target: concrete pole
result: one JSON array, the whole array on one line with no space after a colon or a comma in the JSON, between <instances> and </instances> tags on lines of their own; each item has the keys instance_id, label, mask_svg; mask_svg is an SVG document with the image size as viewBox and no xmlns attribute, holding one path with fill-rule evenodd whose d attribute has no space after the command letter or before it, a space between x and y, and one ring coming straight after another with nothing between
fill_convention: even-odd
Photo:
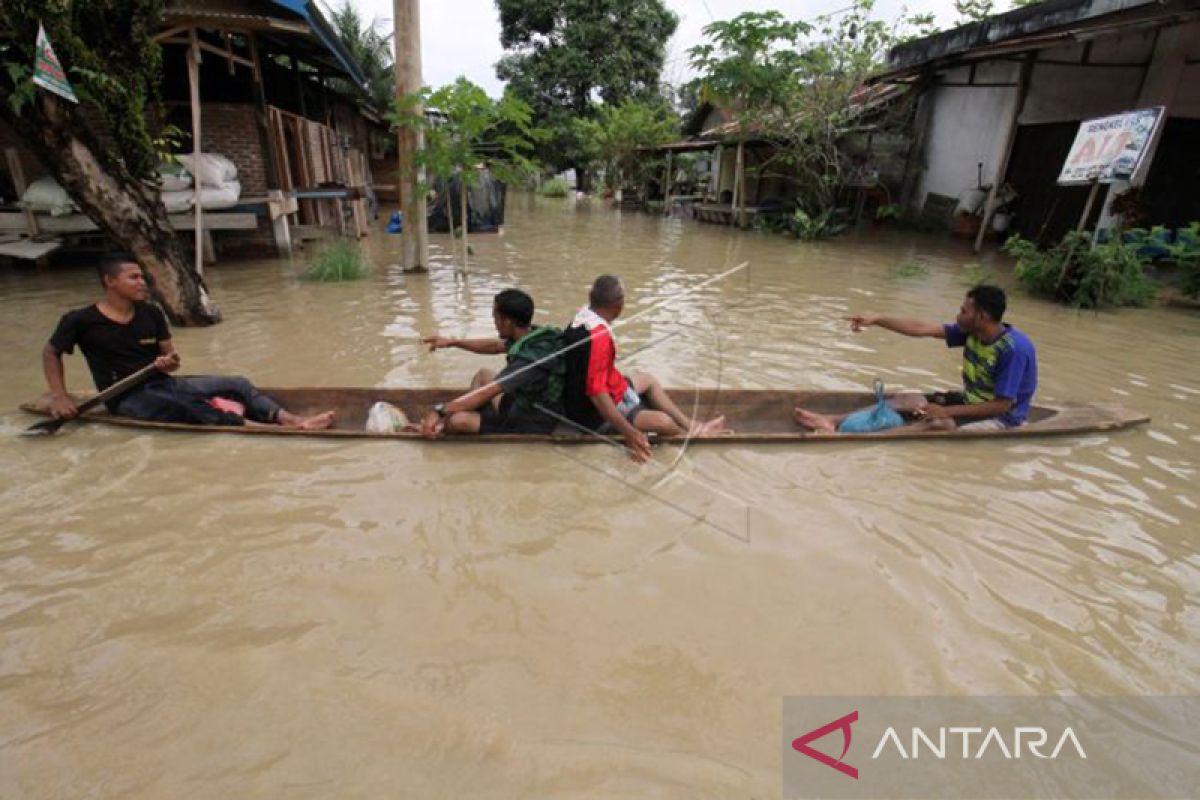
<instances>
[{"instance_id":1,"label":"concrete pole","mask_svg":"<svg viewBox=\"0 0 1200 800\"><path fill-rule=\"evenodd\" d=\"M426 271L428 264L427 218L425 193L418 190L419 176L415 167L416 154L423 148L423 133L403 126L398 132L398 154L400 166L399 191L401 210L403 216L402 241L402 268L406 271ZM401 98L420 90L423 84L422 74L419 0L394 0L395 79L397 96Z\"/></svg>"}]
</instances>

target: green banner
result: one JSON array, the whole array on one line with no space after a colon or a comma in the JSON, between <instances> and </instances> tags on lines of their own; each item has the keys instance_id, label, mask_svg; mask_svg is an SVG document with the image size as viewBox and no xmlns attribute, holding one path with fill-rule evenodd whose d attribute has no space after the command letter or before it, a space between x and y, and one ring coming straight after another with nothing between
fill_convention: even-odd
<instances>
[{"instance_id":1,"label":"green banner","mask_svg":"<svg viewBox=\"0 0 1200 800\"><path fill-rule=\"evenodd\" d=\"M41 23L39 23L35 64L33 82L73 103L78 103L78 99L75 94L55 53Z\"/></svg>"}]
</instances>

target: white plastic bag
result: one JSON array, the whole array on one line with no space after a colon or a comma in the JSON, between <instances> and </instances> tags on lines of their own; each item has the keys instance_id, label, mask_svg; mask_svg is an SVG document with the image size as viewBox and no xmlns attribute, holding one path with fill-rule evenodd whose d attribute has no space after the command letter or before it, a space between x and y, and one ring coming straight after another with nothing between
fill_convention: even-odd
<instances>
[{"instance_id":1,"label":"white plastic bag","mask_svg":"<svg viewBox=\"0 0 1200 800\"><path fill-rule=\"evenodd\" d=\"M187 211L193 207L194 193L192 189L180 191L162 191L161 198L166 210L169 214L182 213Z\"/></svg>"},{"instance_id":2,"label":"white plastic bag","mask_svg":"<svg viewBox=\"0 0 1200 800\"><path fill-rule=\"evenodd\" d=\"M372 405L368 414L366 426L366 431L373 433L395 433L402 432L409 424L407 417L400 409L387 402L379 401Z\"/></svg>"},{"instance_id":3,"label":"white plastic bag","mask_svg":"<svg viewBox=\"0 0 1200 800\"><path fill-rule=\"evenodd\" d=\"M51 177L43 177L32 182L23 193L20 204L24 208L35 213L48 213L54 216L64 216L73 213L77 208L64 188Z\"/></svg>"},{"instance_id":4,"label":"white plastic bag","mask_svg":"<svg viewBox=\"0 0 1200 800\"><path fill-rule=\"evenodd\" d=\"M195 160L192 154L184 154L177 157L181 164L204 186L219 187L223 184L236 180L238 176L237 168L231 160L225 156L217 153L201 153L198 167L193 163Z\"/></svg>"},{"instance_id":5,"label":"white plastic bag","mask_svg":"<svg viewBox=\"0 0 1200 800\"><path fill-rule=\"evenodd\" d=\"M201 208L207 210L217 210L229 208L235 206L240 198L241 188L240 181L232 180L217 186L203 185L200 192Z\"/></svg>"}]
</instances>

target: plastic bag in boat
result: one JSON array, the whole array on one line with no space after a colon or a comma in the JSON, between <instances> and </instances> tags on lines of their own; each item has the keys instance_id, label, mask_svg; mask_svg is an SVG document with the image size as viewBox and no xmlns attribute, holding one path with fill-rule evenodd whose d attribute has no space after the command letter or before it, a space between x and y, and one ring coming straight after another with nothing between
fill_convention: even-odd
<instances>
[{"instance_id":1,"label":"plastic bag in boat","mask_svg":"<svg viewBox=\"0 0 1200 800\"><path fill-rule=\"evenodd\" d=\"M403 411L391 404L383 401L379 401L372 405L369 411L366 424L366 431L373 433L395 433L403 431L409 424L408 420Z\"/></svg>"},{"instance_id":2,"label":"plastic bag in boat","mask_svg":"<svg viewBox=\"0 0 1200 800\"><path fill-rule=\"evenodd\" d=\"M841 423L838 427L838 433L869 433L882 431L902 426L904 421L900 414L887 405L884 395L884 385L882 381L877 379L874 384L874 390L877 404L872 408L850 414Z\"/></svg>"}]
</instances>

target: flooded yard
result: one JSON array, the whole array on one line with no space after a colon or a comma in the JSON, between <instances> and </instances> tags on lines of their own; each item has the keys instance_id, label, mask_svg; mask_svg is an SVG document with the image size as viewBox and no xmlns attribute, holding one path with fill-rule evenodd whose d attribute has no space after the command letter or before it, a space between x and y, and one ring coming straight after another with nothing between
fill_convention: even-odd
<instances>
[{"instance_id":1,"label":"flooded yard","mask_svg":"<svg viewBox=\"0 0 1200 800\"><path fill-rule=\"evenodd\" d=\"M14 409L43 390L39 353L60 314L99 296L93 271L0 272L0 471L0 797L763 797L779 795L781 700L785 695L1193 694L1200 690L1197 456L1200 452L1200 314L1162 309L1083 314L1011 292L1008 319L1039 347L1041 400L1120 402L1151 415L1152 423L1128 432L1039 440L659 448L654 466L635 468L616 448L335 441L152 433L78 425L47 441L15 437L32 420ZM446 236L431 236L437 262L429 276L398 273L398 236L370 240L375 275L361 282L327 285L298 282L299 261L223 262L206 276L227 320L216 328L176 330L185 373L242 373L263 386L464 387L474 371L498 359L421 347L421 335L490 336L492 295L518 285L537 299L536 323L565 324L602 271L623 276L629 317L660 304L618 331L624 367L651 370L668 386L863 390L878 376L892 388L949 388L958 382L960 352L874 329L852 336L842 317L866 311L950 321L968 284L966 245L884 229L816 244L515 194L504 236L474 235L468 272L452 267ZM751 266L675 301L679 293L745 261ZM68 358L70 386L90 387L81 357ZM984 264L1011 288L1008 264Z\"/></svg>"}]
</instances>

